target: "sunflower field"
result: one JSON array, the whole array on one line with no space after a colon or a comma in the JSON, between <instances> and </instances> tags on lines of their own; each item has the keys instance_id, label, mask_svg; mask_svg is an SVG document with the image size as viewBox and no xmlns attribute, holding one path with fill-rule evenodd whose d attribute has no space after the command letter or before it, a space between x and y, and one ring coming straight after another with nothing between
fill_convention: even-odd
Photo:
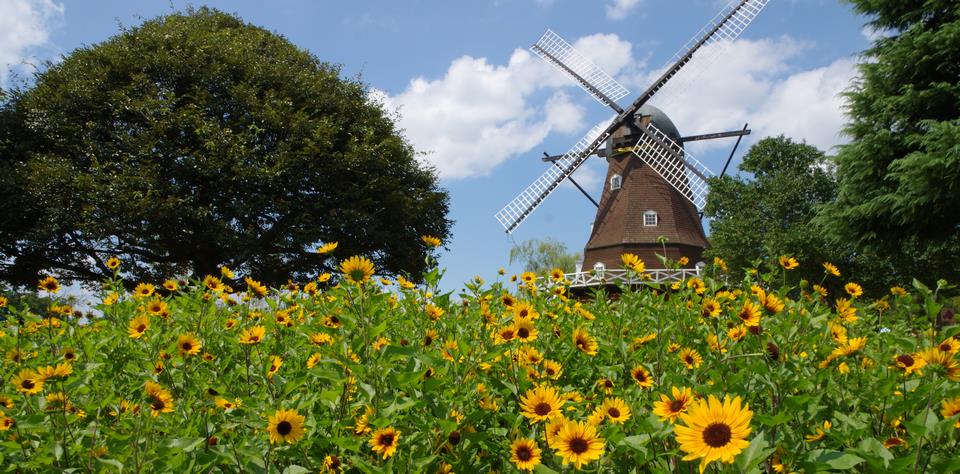
<instances>
[{"instance_id":1,"label":"sunflower field","mask_svg":"<svg viewBox=\"0 0 960 474\"><path fill-rule=\"evenodd\" d=\"M720 259L696 278L574 298L561 271L546 275L525 274L488 283L476 277L458 294L440 294L436 287L442 271L434 266L423 284L377 277L372 262L360 256L339 261L341 272L272 289L227 268L197 281L144 282L127 291L117 280L106 281L88 313L69 306L54 275L41 281L37 292L54 302L40 315L1 299L0 470L11 472L57 471L84 472L535 472L811 472L815 471L944 472L960 469L960 371L958 331L943 298L949 285L894 287L887 294L867 294L833 265L782 258L768 271L752 271L743 281L730 281ZM790 273L797 265L823 265L822 281L796 281ZM642 272L642 261L625 254L625 266ZM121 263L109 261L119 276Z\"/></svg>"}]
</instances>

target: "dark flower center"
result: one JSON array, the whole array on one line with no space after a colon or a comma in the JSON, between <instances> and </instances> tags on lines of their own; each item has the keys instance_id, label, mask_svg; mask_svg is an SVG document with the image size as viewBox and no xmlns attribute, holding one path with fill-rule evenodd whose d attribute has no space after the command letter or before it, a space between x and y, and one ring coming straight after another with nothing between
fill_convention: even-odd
<instances>
[{"instance_id":1,"label":"dark flower center","mask_svg":"<svg viewBox=\"0 0 960 474\"><path fill-rule=\"evenodd\" d=\"M250 341L255 342L259 341L259 336L255 335L251 335L249 339Z\"/></svg>"},{"instance_id":2,"label":"dark flower center","mask_svg":"<svg viewBox=\"0 0 960 474\"><path fill-rule=\"evenodd\" d=\"M64 354L64 358L67 360L72 360L76 357L74 353L70 352L68 352Z\"/></svg>"},{"instance_id":3,"label":"dark flower center","mask_svg":"<svg viewBox=\"0 0 960 474\"><path fill-rule=\"evenodd\" d=\"M534 411L537 415L541 416L545 416L550 413L552 409L551 405L545 402L540 402L535 406Z\"/></svg>"},{"instance_id":4,"label":"dark flower center","mask_svg":"<svg viewBox=\"0 0 960 474\"><path fill-rule=\"evenodd\" d=\"M728 425L721 423L714 423L707 426L704 430L702 436L705 443L710 446L716 448L723 447L727 445L731 439L731 431Z\"/></svg>"},{"instance_id":5,"label":"dark flower center","mask_svg":"<svg viewBox=\"0 0 960 474\"><path fill-rule=\"evenodd\" d=\"M621 412L616 408L612 407L608 409L608 415L612 418L619 418L621 414Z\"/></svg>"},{"instance_id":6,"label":"dark flower center","mask_svg":"<svg viewBox=\"0 0 960 474\"><path fill-rule=\"evenodd\" d=\"M390 433L380 435L379 445L383 447L388 447L392 445L394 440L394 434Z\"/></svg>"},{"instance_id":7,"label":"dark flower center","mask_svg":"<svg viewBox=\"0 0 960 474\"><path fill-rule=\"evenodd\" d=\"M688 354L685 358L685 362L689 365L692 365L694 361L693 357L689 355Z\"/></svg>"},{"instance_id":8,"label":"dark flower center","mask_svg":"<svg viewBox=\"0 0 960 474\"><path fill-rule=\"evenodd\" d=\"M145 324L141 324L136 327L137 332L144 332L146 328L146 326Z\"/></svg>"},{"instance_id":9,"label":"dark flower center","mask_svg":"<svg viewBox=\"0 0 960 474\"><path fill-rule=\"evenodd\" d=\"M951 345L948 343L944 343L939 346L939 349L944 352L949 352L951 349Z\"/></svg>"},{"instance_id":10,"label":"dark flower center","mask_svg":"<svg viewBox=\"0 0 960 474\"><path fill-rule=\"evenodd\" d=\"M521 318L525 318L527 317L529 313L527 309L522 309L524 310L520 310L519 315Z\"/></svg>"},{"instance_id":11,"label":"dark flower center","mask_svg":"<svg viewBox=\"0 0 960 474\"><path fill-rule=\"evenodd\" d=\"M672 400L669 406L670 410L670 411L676 413L681 411L684 407L684 401L682 400Z\"/></svg>"},{"instance_id":12,"label":"dark flower center","mask_svg":"<svg viewBox=\"0 0 960 474\"><path fill-rule=\"evenodd\" d=\"M513 338L515 334L512 330L507 330L502 333L502 338L506 340L509 340Z\"/></svg>"},{"instance_id":13,"label":"dark flower center","mask_svg":"<svg viewBox=\"0 0 960 474\"><path fill-rule=\"evenodd\" d=\"M424 341L424 345L427 346L431 345L433 341L433 339L432 337L428 335L429 336L425 336Z\"/></svg>"},{"instance_id":14,"label":"dark flower center","mask_svg":"<svg viewBox=\"0 0 960 474\"><path fill-rule=\"evenodd\" d=\"M581 438L575 438L570 440L568 444L569 448L573 453L578 455L583 453L587 451L589 447L588 443L585 439Z\"/></svg>"},{"instance_id":15,"label":"dark flower center","mask_svg":"<svg viewBox=\"0 0 960 474\"><path fill-rule=\"evenodd\" d=\"M607 379L608 380L604 380L604 387L607 388L613 388L613 383L611 380Z\"/></svg>"},{"instance_id":16,"label":"dark flower center","mask_svg":"<svg viewBox=\"0 0 960 474\"><path fill-rule=\"evenodd\" d=\"M898 361L906 367L910 367L914 365L914 360L912 356L904 354L905 355L899 355L897 358Z\"/></svg>"},{"instance_id":17,"label":"dark flower center","mask_svg":"<svg viewBox=\"0 0 960 474\"><path fill-rule=\"evenodd\" d=\"M530 333L528 329L526 328L520 328L517 333L520 338L524 339L528 337L529 337Z\"/></svg>"},{"instance_id":18,"label":"dark flower center","mask_svg":"<svg viewBox=\"0 0 960 474\"><path fill-rule=\"evenodd\" d=\"M152 402L151 406L154 410L159 411L165 408L165 403L163 400L157 399Z\"/></svg>"},{"instance_id":19,"label":"dark flower center","mask_svg":"<svg viewBox=\"0 0 960 474\"><path fill-rule=\"evenodd\" d=\"M276 427L276 430L280 435L285 436L291 433L292 430L292 426L290 422L285 420L278 423Z\"/></svg>"},{"instance_id":20,"label":"dark flower center","mask_svg":"<svg viewBox=\"0 0 960 474\"><path fill-rule=\"evenodd\" d=\"M182 345L182 349L185 351L190 351L193 347L192 343L188 342L184 342Z\"/></svg>"},{"instance_id":21,"label":"dark flower center","mask_svg":"<svg viewBox=\"0 0 960 474\"><path fill-rule=\"evenodd\" d=\"M448 439L449 443L453 445L457 445L460 441L461 440L461 436L459 432L455 430L448 435Z\"/></svg>"},{"instance_id":22,"label":"dark flower center","mask_svg":"<svg viewBox=\"0 0 960 474\"><path fill-rule=\"evenodd\" d=\"M545 371L547 374L551 376L555 374L555 370L553 368L549 367L547 367Z\"/></svg>"},{"instance_id":23,"label":"dark flower center","mask_svg":"<svg viewBox=\"0 0 960 474\"><path fill-rule=\"evenodd\" d=\"M532 457L532 453L527 446L519 446L516 451L516 458L523 462L529 461Z\"/></svg>"},{"instance_id":24,"label":"dark flower center","mask_svg":"<svg viewBox=\"0 0 960 474\"><path fill-rule=\"evenodd\" d=\"M21 386L25 389L32 389L36 386L32 380L27 379L27 380L22 381Z\"/></svg>"}]
</instances>

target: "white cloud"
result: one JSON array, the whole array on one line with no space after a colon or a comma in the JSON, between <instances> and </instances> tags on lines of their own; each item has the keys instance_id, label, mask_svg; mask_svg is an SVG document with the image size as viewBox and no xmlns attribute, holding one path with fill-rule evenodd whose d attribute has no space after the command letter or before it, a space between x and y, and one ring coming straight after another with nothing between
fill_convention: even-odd
<instances>
[{"instance_id":1,"label":"white cloud","mask_svg":"<svg viewBox=\"0 0 960 474\"><path fill-rule=\"evenodd\" d=\"M445 180L485 175L510 158L530 153L551 133L568 134L570 145L586 131L585 95L569 79L527 51L518 48L505 65L491 64L487 59L465 56L455 59L441 78L414 78L403 91L393 95L377 92L388 109L400 109L400 125L417 150L430 153L423 159L436 167ZM845 122L842 94L856 74L855 58L841 58L826 66L800 71L795 65L814 45L786 37L738 41L728 44L722 56L682 94L663 105L665 95L656 95L652 104L662 105L684 135L732 130L749 121L755 137L783 134L826 150L844 141L839 132ZM632 56L633 46L615 35L589 35L572 42L577 49L622 82L640 91L662 72L646 68L642 60ZM599 165L585 168L574 177L590 190L599 185L604 173ZM711 148L730 146L727 141L692 142L690 150L695 155Z\"/></svg>"},{"instance_id":2,"label":"white cloud","mask_svg":"<svg viewBox=\"0 0 960 474\"><path fill-rule=\"evenodd\" d=\"M695 86L685 88L681 94L665 94L670 100L662 106L685 135L723 131L737 128L741 124L749 122L755 137L783 134L826 150L844 141L839 132L845 122L842 93L856 75L855 58L842 58L824 67L797 71L792 65L811 45L786 37L773 39L739 40L729 45L721 60L714 63L705 75L694 81ZM695 154L711 148L729 146L725 141L706 141L693 143L690 150ZM659 96L651 102L658 105Z\"/></svg>"},{"instance_id":3,"label":"white cloud","mask_svg":"<svg viewBox=\"0 0 960 474\"><path fill-rule=\"evenodd\" d=\"M64 11L64 5L50 0L0 0L0 84L5 87L10 69L19 69L23 62L31 60L30 53L32 49L46 45L49 40L49 35L52 24L62 19Z\"/></svg>"},{"instance_id":4,"label":"white cloud","mask_svg":"<svg viewBox=\"0 0 960 474\"><path fill-rule=\"evenodd\" d=\"M625 18L637 8L642 2L642 0L612 0L604 6L607 18L613 20L621 20Z\"/></svg>"},{"instance_id":5,"label":"white cloud","mask_svg":"<svg viewBox=\"0 0 960 474\"><path fill-rule=\"evenodd\" d=\"M861 34L869 41L874 42L882 38L894 36L895 32L891 30L885 29L877 29L869 25L867 25L861 30Z\"/></svg>"}]
</instances>

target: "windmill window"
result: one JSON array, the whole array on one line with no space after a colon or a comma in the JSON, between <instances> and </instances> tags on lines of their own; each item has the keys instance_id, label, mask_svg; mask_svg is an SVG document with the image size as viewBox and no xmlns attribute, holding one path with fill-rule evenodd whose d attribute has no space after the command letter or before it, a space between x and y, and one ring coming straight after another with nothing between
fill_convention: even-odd
<instances>
[{"instance_id":1,"label":"windmill window","mask_svg":"<svg viewBox=\"0 0 960 474\"><path fill-rule=\"evenodd\" d=\"M644 213L643 218L644 226L657 226L658 222L658 216L655 211L649 210Z\"/></svg>"},{"instance_id":2,"label":"windmill window","mask_svg":"<svg viewBox=\"0 0 960 474\"><path fill-rule=\"evenodd\" d=\"M622 176L618 174L616 174L610 177L610 189L612 190L616 190L621 188L622 180Z\"/></svg>"}]
</instances>

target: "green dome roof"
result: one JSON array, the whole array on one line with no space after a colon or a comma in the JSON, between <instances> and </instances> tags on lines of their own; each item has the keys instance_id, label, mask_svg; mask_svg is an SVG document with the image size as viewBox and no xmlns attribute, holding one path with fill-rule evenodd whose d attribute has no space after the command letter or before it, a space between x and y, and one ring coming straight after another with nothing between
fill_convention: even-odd
<instances>
[{"instance_id":1,"label":"green dome roof","mask_svg":"<svg viewBox=\"0 0 960 474\"><path fill-rule=\"evenodd\" d=\"M653 125L667 135L678 144L682 145L681 136L677 128L667 115L663 111L658 108L648 104L644 104L638 111L636 115L647 115L651 116L651 121Z\"/></svg>"}]
</instances>

